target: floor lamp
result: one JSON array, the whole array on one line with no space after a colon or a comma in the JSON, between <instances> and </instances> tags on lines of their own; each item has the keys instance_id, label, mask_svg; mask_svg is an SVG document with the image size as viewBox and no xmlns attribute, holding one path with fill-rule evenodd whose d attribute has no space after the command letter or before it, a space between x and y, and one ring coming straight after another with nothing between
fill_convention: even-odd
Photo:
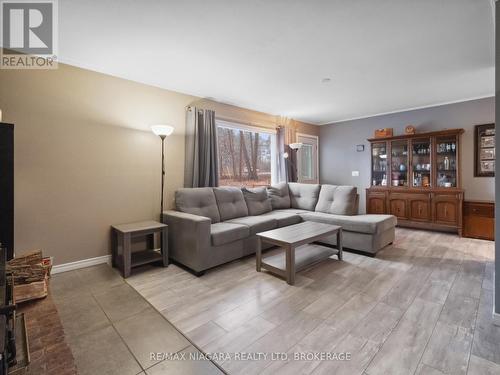
<instances>
[{"instance_id":1,"label":"floor lamp","mask_svg":"<svg viewBox=\"0 0 500 375\"><path fill-rule=\"evenodd\" d=\"M161 207L160 220L163 224L164 197L165 175L165 159L164 148L165 138L173 133L174 129L172 126L166 125L152 125L151 129L153 133L161 138L162 144L161 143L162 151L162 163L161 186Z\"/></svg>"}]
</instances>

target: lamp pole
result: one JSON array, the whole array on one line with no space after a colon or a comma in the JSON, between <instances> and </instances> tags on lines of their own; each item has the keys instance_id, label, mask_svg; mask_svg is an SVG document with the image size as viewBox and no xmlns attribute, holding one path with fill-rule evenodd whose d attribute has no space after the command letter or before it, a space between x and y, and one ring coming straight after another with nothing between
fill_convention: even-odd
<instances>
[{"instance_id":1,"label":"lamp pole","mask_svg":"<svg viewBox=\"0 0 500 375\"><path fill-rule=\"evenodd\" d=\"M162 154L162 168L161 189L161 207L160 220L163 224L164 199L164 195L165 175L165 162L164 147L164 143L166 136L167 135L160 135L161 140Z\"/></svg>"},{"instance_id":2,"label":"lamp pole","mask_svg":"<svg viewBox=\"0 0 500 375\"><path fill-rule=\"evenodd\" d=\"M160 125L154 125L150 127L153 133L161 138L161 142L162 152L161 151L162 159L162 164L161 187L161 205L160 222L163 223L164 215L163 216L164 206L164 201L165 179L165 149L164 151L165 138L173 133L174 129L172 126L158 124ZM164 241L164 234L160 238L162 252L167 251L166 248L167 244Z\"/></svg>"},{"instance_id":3,"label":"lamp pole","mask_svg":"<svg viewBox=\"0 0 500 375\"><path fill-rule=\"evenodd\" d=\"M163 224L164 199L165 181L165 153L164 146L166 137L172 134L174 130L173 126L165 125L152 125L151 129L153 133L161 138L162 156L162 165L161 188L161 205L160 220Z\"/></svg>"}]
</instances>

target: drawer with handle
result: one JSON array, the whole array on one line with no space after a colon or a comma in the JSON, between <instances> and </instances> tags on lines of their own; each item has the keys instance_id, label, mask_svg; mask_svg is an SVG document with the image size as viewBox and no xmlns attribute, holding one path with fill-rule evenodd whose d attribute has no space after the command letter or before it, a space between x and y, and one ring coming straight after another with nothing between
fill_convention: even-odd
<instances>
[{"instance_id":1,"label":"drawer with handle","mask_svg":"<svg viewBox=\"0 0 500 375\"><path fill-rule=\"evenodd\" d=\"M464 214L467 216L480 216L492 218L494 217L494 205L486 203L485 204L481 203L475 203L465 202L464 205Z\"/></svg>"}]
</instances>

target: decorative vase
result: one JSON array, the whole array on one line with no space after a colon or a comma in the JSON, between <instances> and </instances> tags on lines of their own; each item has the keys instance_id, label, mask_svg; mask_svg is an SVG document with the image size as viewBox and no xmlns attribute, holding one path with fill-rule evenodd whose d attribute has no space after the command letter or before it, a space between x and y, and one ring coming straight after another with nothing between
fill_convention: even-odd
<instances>
[{"instance_id":1,"label":"decorative vase","mask_svg":"<svg viewBox=\"0 0 500 375\"><path fill-rule=\"evenodd\" d=\"M444 168L445 170L449 170L450 168L450 161L448 157L445 157L444 160Z\"/></svg>"}]
</instances>

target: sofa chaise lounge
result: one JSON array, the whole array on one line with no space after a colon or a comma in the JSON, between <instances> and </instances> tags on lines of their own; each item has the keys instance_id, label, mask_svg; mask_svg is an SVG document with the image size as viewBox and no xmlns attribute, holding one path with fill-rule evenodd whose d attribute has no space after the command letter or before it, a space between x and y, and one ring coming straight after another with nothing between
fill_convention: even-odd
<instances>
[{"instance_id":1,"label":"sofa chaise lounge","mask_svg":"<svg viewBox=\"0 0 500 375\"><path fill-rule=\"evenodd\" d=\"M231 187L205 188L186 188L176 191L175 198L176 210L165 211L163 217L164 222L169 225L169 256L172 260L185 266L198 275L211 268L236 259L255 253L257 241L256 233L295 224L304 221L309 221L340 225L343 229L343 247L374 255L377 251L394 242L396 217L392 215L357 215L358 196L356 187L328 185L292 183L281 183L274 186L250 189ZM337 239L333 236L324 241L335 246Z\"/></svg>"}]
</instances>

